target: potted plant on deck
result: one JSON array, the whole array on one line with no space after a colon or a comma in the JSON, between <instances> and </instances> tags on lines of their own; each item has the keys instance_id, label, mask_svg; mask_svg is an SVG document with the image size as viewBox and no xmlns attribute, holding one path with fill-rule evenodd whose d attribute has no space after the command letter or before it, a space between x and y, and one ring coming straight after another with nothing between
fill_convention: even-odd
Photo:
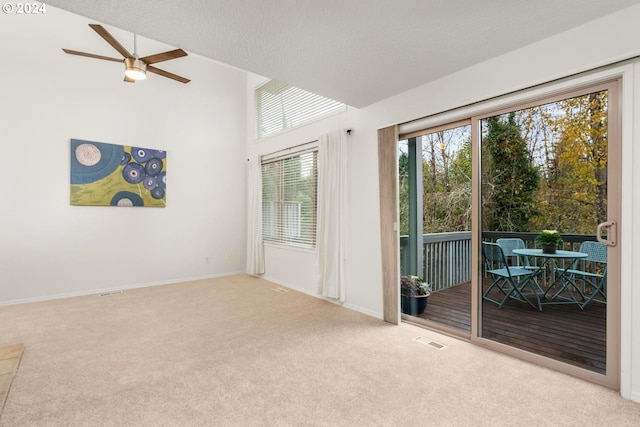
<instances>
[{"instance_id":1,"label":"potted plant on deck","mask_svg":"<svg viewBox=\"0 0 640 427\"><path fill-rule=\"evenodd\" d=\"M541 245L543 253L553 254L556 253L557 248L562 245L563 241L560 234L557 230L543 230L536 238L536 243Z\"/></svg>"},{"instance_id":2,"label":"potted plant on deck","mask_svg":"<svg viewBox=\"0 0 640 427\"><path fill-rule=\"evenodd\" d=\"M431 287L419 277L414 275L403 275L401 278L401 309L403 313L415 316L422 314L426 308L427 304L427 298L431 293Z\"/></svg>"}]
</instances>

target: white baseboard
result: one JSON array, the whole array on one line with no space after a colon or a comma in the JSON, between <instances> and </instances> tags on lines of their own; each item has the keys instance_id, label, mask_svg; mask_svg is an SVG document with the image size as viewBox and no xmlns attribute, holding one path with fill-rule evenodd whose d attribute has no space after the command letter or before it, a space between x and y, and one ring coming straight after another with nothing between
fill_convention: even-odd
<instances>
[{"instance_id":1,"label":"white baseboard","mask_svg":"<svg viewBox=\"0 0 640 427\"><path fill-rule=\"evenodd\" d=\"M0 301L0 307L5 306L53 300L68 298L81 296L105 294L141 288L166 285L222 277L240 274L245 274L244 270L235 272L229 272L217 274L184 278L162 281L151 282L122 286L105 288L93 289L82 291L58 294L37 297L5 301Z\"/></svg>"},{"instance_id":2,"label":"white baseboard","mask_svg":"<svg viewBox=\"0 0 640 427\"><path fill-rule=\"evenodd\" d=\"M380 320L383 320L383 313L375 312L356 305L351 304L347 302L346 302L342 305L346 308L365 314Z\"/></svg>"},{"instance_id":3,"label":"white baseboard","mask_svg":"<svg viewBox=\"0 0 640 427\"><path fill-rule=\"evenodd\" d=\"M257 275L255 276L274 283L288 288L305 294L313 297L327 301L351 310L359 312L377 319L383 319L382 313L373 312L373 311L365 309L361 307L347 302L341 303L329 298L322 297L315 293L309 291L305 289L299 288L289 283L284 282L280 280L274 279L267 275L259 276Z\"/></svg>"}]
</instances>

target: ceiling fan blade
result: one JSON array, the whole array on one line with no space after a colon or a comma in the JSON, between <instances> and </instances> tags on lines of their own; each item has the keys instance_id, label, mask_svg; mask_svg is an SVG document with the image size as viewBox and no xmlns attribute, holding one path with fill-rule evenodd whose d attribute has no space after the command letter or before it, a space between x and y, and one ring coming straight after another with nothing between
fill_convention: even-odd
<instances>
[{"instance_id":1,"label":"ceiling fan blade","mask_svg":"<svg viewBox=\"0 0 640 427\"><path fill-rule=\"evenodd\" d=\"M98 59L105 60L122 63L125 60L121 59L113 58L94 54L82 52L77 51L63 48L62 50L66 53L69 54L87 57Z\"/></svg>"},{"instance_id":2,"label":"ceiling fan blade","mask_svg":"<svg viewBox=\"0 0 640 427\"><path fill-rule=\"evenodd\" d=\"M182 57L187 56L187 54L184 50L180 49L176 49L174 50L166 52L139 58L147 64L152 64L169 60Z\"/></svg>"},{"instance_id":3,"label":"ceiling fan blade","mask_svg":"<svg viewBox=\"0 0 640 427\"><path fill-rule=\"evenodd\" d=\"M105 28L98 24L89 24L90 27L95 31L106 41L124 57L131 57L132 55L108 32Z\"/></svg>"},{"instance_id":4,"label":"ceiling fan blade","mask_svg":"<svg viewBox=\"0 0 640 427\"><path fill-rule=\"evenodd\" d=\"M172 79L173 79L182 83L186 83L190 82L190 80L172 73L159 69L150 65L147 66L147 71L159 75Z\"/></svg>"}]
</instances>

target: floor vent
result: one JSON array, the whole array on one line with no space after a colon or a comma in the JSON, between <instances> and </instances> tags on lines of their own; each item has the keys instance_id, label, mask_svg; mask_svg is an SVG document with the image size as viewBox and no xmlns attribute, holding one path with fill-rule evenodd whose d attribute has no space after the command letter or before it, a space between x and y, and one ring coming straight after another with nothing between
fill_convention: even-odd
<instances>
[{"instance_id":1,"label":"floor vent","mask_svg":"<svg viewBox=\"0 0 640 427\"><path fill-rule=\"evenodd\" d=\"M414 337L414 341L424 344L439 350L446 348L445 344L440 343L429 338L427 337L419 336L415 338Z\"/></svg>"},{"instance_id":2,"label":"floor vent","mask_svg":"<svg viewBox=\"0 0 640 427\"><path fill-rule=\"evenodd\" d=\"M110 296L116 294L121 294L124 292L120 291L112 291L114 292L110 292L100 293L99 296Z\"/></svg>"},{"instance_id":3,"label":"floor vent","mask_svg":"<svg viewBox=\"0 0 640 427\"><path fill-rule=\"evenodd\" d=\"M286 293L290 292L286 289L281 287L275 287L277 288L272 288L272 290L273 290L280 293Z\"/></svg>"}]
</instances>

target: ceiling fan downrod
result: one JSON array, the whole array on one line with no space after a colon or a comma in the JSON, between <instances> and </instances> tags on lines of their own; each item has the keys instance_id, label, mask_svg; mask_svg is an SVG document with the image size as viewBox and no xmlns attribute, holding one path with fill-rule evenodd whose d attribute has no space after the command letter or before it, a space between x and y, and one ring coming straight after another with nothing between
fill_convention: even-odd
<instances>
[{"instance_id":1,"label":"ceiling fan downrod","mask_svg":"<svg viewBox=\"0 0 640 427\"><path fill-rule=\"evenodd\" d=\"M126 78L132 79L134 81L146 79L146 73L147 65L144 61L140 60L137 51L137 38L134 32L134 48L133 57L129 58L125 58L125 64L126 68L125 73Z\"/></svg>"}]
</instances>

